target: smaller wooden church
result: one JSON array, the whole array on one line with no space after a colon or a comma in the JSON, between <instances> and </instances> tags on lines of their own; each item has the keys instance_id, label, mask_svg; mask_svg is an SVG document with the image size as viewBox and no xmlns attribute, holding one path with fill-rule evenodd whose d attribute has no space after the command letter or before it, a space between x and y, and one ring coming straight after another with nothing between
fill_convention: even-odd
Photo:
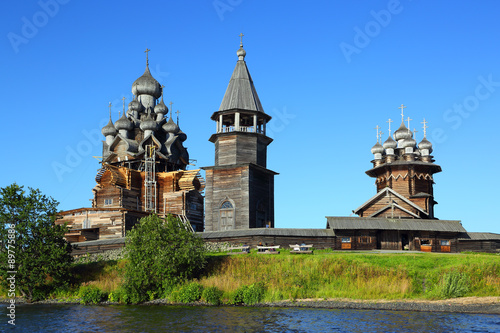
<instances>
[{"instance_id":1,"label":"smaller wooden church","mask_svg":"<svg viewBox=\"0 0 500 333\"><path fill-rule=\"evenodd\" d=\"M91 240L124 237L127 230L131 229L139 219L152 213L160 215L174 214L180 217L188 228L197 231L203 231L204 205L202 193L205 183L198 170L187 170L189 155L183 143L188 137L172 119L172 111L167 118L168 111L163 99L163 87L152 77L146 60L146 71L132 85L133 100L129 103L127 111L123 110L121 117L113 123L111 116L111 105L109 122L102 130L105 140L103 144L102 168L97 172L96 185L93 190L92 208L82 208L61 212L61 218L57 223L67 223L71 231L65 236L71 243Z\"/></svg>"},{"instance_id":2,"label":"smaller wooden church","mask_svg":"<svg viewBox=\"0 0 500 333\"><path fill-rule=\"evenodd\" d=\"M410 250L434 252L457 252L458 241L466 231L459 221L437 220L434 215L434 207L437 203L434 198L433 186L434 182L434 174L441 172L441 167L435 163L432 154L432 145L426 138L427 121L423 121L423 138L418 145L414 137L414 133L409 130L411 118L407 117L408 127L404 123L404 105L401 105L401 125L392 135L390 127L392 120L389 118L389 136L382 145L381 140L381 134L377 125L377 141L371 150L374 157L372 161L373 167L365 172L371 177L375 178L377 193L352 212L360 217L327 217L327 228L332 229L336 236L338 249L371 249Z\"/></svg>"}]
</instances>

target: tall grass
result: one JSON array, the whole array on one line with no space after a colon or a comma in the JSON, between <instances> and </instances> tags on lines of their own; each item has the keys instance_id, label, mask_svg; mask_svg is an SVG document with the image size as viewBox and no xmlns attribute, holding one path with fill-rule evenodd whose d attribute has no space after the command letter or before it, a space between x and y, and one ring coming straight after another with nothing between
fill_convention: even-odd
<instances>
[{"instance_id":1,"label":"tall grass","mask_svg":"<svg viewBox=\"0 0 500 333\"><path fill-rule=\"evenodd\" d=\"M424 298L429 299L444 298L453 296L442 292L446 285L450 288L457 284L456 281L449 282L443 281L443 276L452 271L467 277L467 288L459 295L482 296L500 296L500 265L498 257L489 256L418 254L376 254L337 253L331 254L308 256L272 256L252 255L224 257L220 256L212 257L210 264L200 282L205 286L214 286L224 291L226 297L242 286L264 281L267 291L264 300L273 301L283 299L316 298L386 299Z\"/></svg>"},{"instance_id":2,"label":"tall grass","mask_svg":"<svg viewBox=\"0 0 500 333\"><path fill-rule=\"evenodd\" d=\"M211 255L203 273L197 280L204 288L215 287L223 292L222 299L231 300L237 290L243 290L247 286L261 282L265 289L263 301L275 301L287 299L320 298L381 299L439 299L457 296L500 296L500 257L495 255L469 254L446 255L434 254L378 254L356 253L321 253L311 255L262 255L254 254L237 256ZM123 281L124 260L74 265L73 269L74 283L73 293L78 291L80 285L97 287L105 293L118 293Z\"/></svg>"}]
</instances>

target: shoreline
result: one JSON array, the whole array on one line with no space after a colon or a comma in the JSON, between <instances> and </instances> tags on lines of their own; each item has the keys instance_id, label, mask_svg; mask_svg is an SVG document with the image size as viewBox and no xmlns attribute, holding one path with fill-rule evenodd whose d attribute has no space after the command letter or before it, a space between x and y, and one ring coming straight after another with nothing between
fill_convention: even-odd
<instances>
[{"instance_id":1,"label":"shoreline","mask_svg":"<svg viewBox=\"0 0 500 333\"><path fill-rule=\"evenodd\" d=\"M286 307L309 308L334 309L373 310L398 311L439 312L481 314L500 314L500 297L463 297L444 300L367 300L341 299L311 299L285 300L281 301L260 303L253 305L220 305L223 306L271 307ZM80 305L79 301L73 300L66 300L57 299L28 303L22 299L16 298L16 305ZM160 305L165 306L172 305L205 306L214 306L203 302L189 303L171 303L164 299L158 299L139 304L140 305ZM118 303L114 303L107 301L95 305L125 305ZM0 299L0 304L8 304L10 299Z\"/></svg>"}]
</instances>

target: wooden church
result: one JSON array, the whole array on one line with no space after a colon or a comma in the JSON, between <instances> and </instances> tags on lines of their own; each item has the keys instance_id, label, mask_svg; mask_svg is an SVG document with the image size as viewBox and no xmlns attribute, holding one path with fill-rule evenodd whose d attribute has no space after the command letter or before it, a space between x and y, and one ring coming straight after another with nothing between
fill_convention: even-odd
<instances>
[{"instance_id":1,"label":"wooden church","mask_svg":"<svg viewBox=\"0 0 500 333\"><path fill-rule=\"evenodd\" d=\"M180 217L185 223L186 227L195 231L203 231L204 203L202 193L205 183L198 170L186 170L189 163L189 155L183 143L188 137L172 119L172 112L167 116L169 111L163 100L163 88L150 73L146 51L146 70L132 85L133 100L129 103L127 111L123 110L121 117L113 123L111 116L111 105L109 122L101 131L106 140L103 141L102 166L96 177L96 185L93 190L92 208L82 208L61 212L62 219L57 223L67 223L70 229L66 237L71 242L122 237L143 217L153 213L163 216L173 214Z\"/></svg>"},{"instance_id":2,"label":"wooden church","mask_svg":"<svg viewBox=\"0 0 500 333\"><path fill-rule=\"evenodd\" d=\"M334 230L336 236L336 246L340 249L371 249L412 250L434 252L456 252L458 248L458 240L466 231L459 221L438 220L434 215L434 207L436 203L433 192L434 174L441 172L441 167L435 163L432 154L432 145L426 138L427 121L423 121L423 138L418 145L414 137L414 133L409 130L411 118L407 117L408 127L404 124L404 105L401 105L401 126L392 134L390 127L392 120L388 119L389 127L389 136L382 145L381 140L381 134L377 125L377 141L370 151L374 156L372 163L373 167L365 173L375 179L377 193L352 212L360 217L327 217L327 228Z\"/></svg>"}]
</instances>

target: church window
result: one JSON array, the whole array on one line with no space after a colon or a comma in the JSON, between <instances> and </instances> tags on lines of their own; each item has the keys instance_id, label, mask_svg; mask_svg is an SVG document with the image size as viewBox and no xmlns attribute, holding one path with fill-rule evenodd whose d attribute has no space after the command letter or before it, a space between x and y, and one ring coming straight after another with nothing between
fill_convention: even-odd
<instances>
[{"instance_id":1,"label":"church window","mask_svg":"<svg viewBox=\"0 0 500 333\"><path fill-rule=\"evenodd\" d=\"M107 206L108 206L112 205L113 201L113 199L105 199L104 201L104 205Z\"/></svg>"},{"instance_id":2,"label":"church window","mask_svg":"<svg viewBox=\"0 0 500 333\"><path fill-rule=\"evenodd\" d=\"M221 209L232 209L233 207L234 206L230 203L232 202L226 201L224 201L221 206Z\"/></svg>"}]
</instances>

